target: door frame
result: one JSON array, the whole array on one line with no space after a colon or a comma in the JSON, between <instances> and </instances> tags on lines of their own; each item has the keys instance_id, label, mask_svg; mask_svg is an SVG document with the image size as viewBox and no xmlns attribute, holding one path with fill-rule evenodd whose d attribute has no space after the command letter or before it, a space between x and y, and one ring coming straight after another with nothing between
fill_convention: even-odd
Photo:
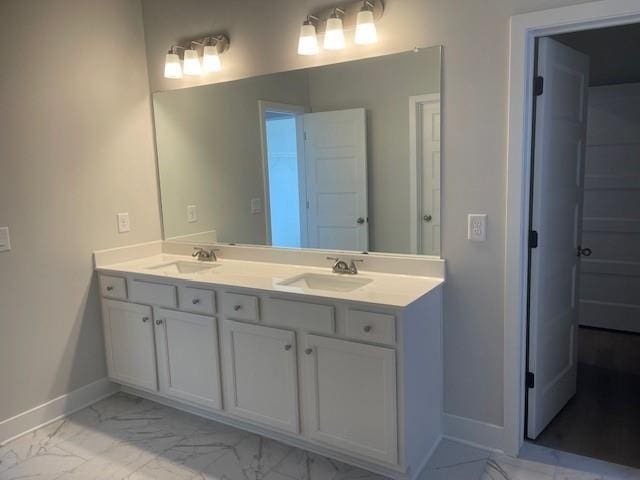
<instances>
[{"instance_id":1,"label":"door frame","mask_svg":"<svg viewBox=\"0 0 640 480\"><path fill-rule=\"evenodd\" d=\"M410 207L409 211L410 219L410 254L421 254L422 232L421 224L422 198L422 183L421 168L418 161L418 156L422 151L423 136L420 132L421 120L418 114L419 109L425 105L431 103L440 103L440 93L432 93L413 96L409 96L409 123L410 145L409 165L410 169L410 178L415 180L410 182ZM434 255L430 253L427 255Z\"/></svg>"},{"instance_id":2,"label":"door frame","mask_svg":"<svg viewBox=\"0 0 640 480\"><path fill-rule=\"evenodd\" d=\"M636 0L601 0L595 2L516 15L510 18L507 182L506 202L504 310L503 402L503 449L507 454L517 456L524 441L525 403L526 334L528 277L528 233L530 213L530 198L533 95L534 55L536 37L628 24L640 22L640 6Z\"/></svg>"},{"instance_id":3,"label":"door frame","mask_svg":"<svg viewBox=\"0 0 640 480\"><path fill-rule=\"evenodd\" d=\"M304 134L302 122L302 116L310 110L305 106L299 105L282 103L263 100L258 100L259 125L263 181L264 201L263 199L265 217L266 241L267 245L272 246L270 199L268 164L268 153L265 114L269 112L291 114L296 116L297 134L298 175L299 179L300 213L301 247L305 249L307 241L307 211L303 204L302 199L306 199L306 167L304 153ZM300 182L301 178L304 182Z\"/></svg>"}]
</instances>

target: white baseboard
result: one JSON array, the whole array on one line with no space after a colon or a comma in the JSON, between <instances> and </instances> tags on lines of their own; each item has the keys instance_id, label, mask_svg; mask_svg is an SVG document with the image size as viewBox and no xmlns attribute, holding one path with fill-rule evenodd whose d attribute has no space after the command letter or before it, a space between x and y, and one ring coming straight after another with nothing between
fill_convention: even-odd
<instances>
[{"instance_id":1,"label":"white baseboard","mask_svg":"<svg viewBox=\"0 0 640 480\"><path fill-rule=\"evenodd\" d=\"M443 416L443 429L444 433L443 437L464 443L472 446L501 452L503 449L503 444L504 428L501 426L468 418L445 413Z\"/></svg>"},{"instance_id":2,"label":"white baseboard","mask_svg":"<svg viewBox=\"0 0 640 480\"><path fill-rule=\"evenodd\" d=\"M0 446L18 437L68 415L116 392L121 388L117 385L112 383L105 377L33 408L10 418L0 421Z\"/></svg>"}]
</instances>

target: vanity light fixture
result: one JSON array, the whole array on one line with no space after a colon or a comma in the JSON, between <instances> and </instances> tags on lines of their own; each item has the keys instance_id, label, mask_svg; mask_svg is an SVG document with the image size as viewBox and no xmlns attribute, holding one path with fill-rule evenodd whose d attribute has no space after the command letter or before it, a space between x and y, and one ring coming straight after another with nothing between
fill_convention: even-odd
<instances>
[{"instance_id":1,"label":"vanity light fixture","mask_svg":"<svg viewBox=\"0 0 640 480\"><path fill-rule=\"evenodd\" d=\"M373 4L368 0L364 0L361 10L358 12L356 22L355 43L359 45L369 45L377 42L377 32L374 19L373 8Z\"/></svg>"},{"instance_id":2,"label":"vanity light fixture","mask_svg":"<svg viewBox=\"0 0 640 480\"><path fill-rule=\"evenodd\" d=\"M343 28L343 22L341 16L344 15L344 10L335 7L332 15L327 19L324 40L324 48L328 50L339 50L345 48L345 40Z\"/></svg>"},{"instance_id":3,"label":"vanity light fixture","mask_svg":"<svg viewBox=\"0 0 640 480\"><path fill-rule=\"evenodd\" d=\"M165 61L165 70L164 74L165 78L175 79L179 79L186 75L197 76L222 70L220 58L220 54L229 49L230 40L228 36L221 34L207 36L197 40L190 41L188 47L177 45L172 46L167 55ZM179 50L184 51L183 56L183 65L181 66L179 54Z\"/></svg>"},{"instance_id":4,"label":"vanity light fixture","mask_svg":"<svg viewBox=\"0 0 640 480\"><path fill-rule=\"evenodd\" d=\"M350 31L355 30L354 41L355 45L369 45L378 42L376 23L384 14L384 0L346 0L337 6L319 11L315 11L312 15L308 15L301 28L298 40L298 55L313 55L319 53L318 43L318 35L323 36L323 47L327 50L340 50L345 48L345 30Z\"/></svg>"},{"instance_id":5,"label":"vanity light fixture","mask_svg":"<svg viewBox=\"0 0 640 480\"><path fill-rule=\"evenodd\" d=\"M302 25L300 31L298 46L298 55L314 55L318 53L319 49L317 37L316 27L314 23L318 21L318 18L312 15L309 15Z\"/></svg>"}]
</instances>

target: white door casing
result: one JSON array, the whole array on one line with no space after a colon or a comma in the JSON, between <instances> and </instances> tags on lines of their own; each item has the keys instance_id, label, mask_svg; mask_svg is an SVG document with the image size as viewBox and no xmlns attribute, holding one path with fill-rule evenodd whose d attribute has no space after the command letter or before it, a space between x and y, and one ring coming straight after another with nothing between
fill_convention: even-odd
<instances>
[{"instance_id":1,"label":"white door casing","mask_svg":"<svg viewBox=\"0 0 640 480\"><path fill-rule=\"evenodd\" d=\"M120 382L150 390L157 391L157 376L155 356L153 320L151 307L112 300L103 299L102 306L107 362L109 377Z\"/></svg>"},{"instance_id":2,"label":"white door casing","mask_svg":"<svg viewBox=\"0 0 640 480\"><path fill-rule=\"evenodd\" d=\"M222 409L218 343L217 320L212 317L164 309L157 307L154 311L160 390L169 396L214 409Z\"/></svg>"},{"instance_id":3,"label":"white door casing","mask_svg":"<svg viewBox=\"0 0 640 480\"><path fill-rule=\"evenodd\" d=\"M306 174L308 210L308 247L326 249L368 251L367 157L365 109L360 108L347 110L312 113L304 115Z\"/></svg>"},{"instance_id":4,"label":"white door casing","mask_svg":"<svg viewBox=\"0 0 640 480\"><path fill-rule=\"evenodd\" d=\"M410 253L433 255L440 255L440 191L441 187L440 170L440 131L441 127L440 114L440 94L427 94L409 97L410 153L410 240Z\"/></svg>"},{"instance_id":5,"label":"white door casing","mask_svg":"<svg viewBox=\"0 0 640 480\"><path fill-rule=\"evenodd\" d=\"M281 329L232 321L223 320L223 348L225 379L225 407L229 413L282 430L295 433L299 432L298 380L297 365L297 354L295 332Z\"/></svg>"},{"instance_id":6,"label":"white door casing","mask_svg":"<svg viewBox=\"0 0 640 480\"><path fill-rule=\"evenodd\" d=\"M528 437L535 438L576 392L579 260L577 249L580 244L582 216L589 60L587 56L549 38L540 38L538 49L538 75L544 78L544 91L536 100L535 143L533 170L532 229L538 232L538 247L531 250L531 284L529 335L529 371L535 375L535 386L528 391Z\"/></svg>"},{"instance_id":7,"label":"white door casing","mask_svg":"<svg viewBox=\"0 0 640 480\"><path fill-rule=\"evenodd\" d=\"M398 460L396 385L396 357L393 349L313 335L305 335L305 390L308 401L305 405L308 433L313 441L356 452L366 456L394 464Z\"/></svg>"}]
</instances>

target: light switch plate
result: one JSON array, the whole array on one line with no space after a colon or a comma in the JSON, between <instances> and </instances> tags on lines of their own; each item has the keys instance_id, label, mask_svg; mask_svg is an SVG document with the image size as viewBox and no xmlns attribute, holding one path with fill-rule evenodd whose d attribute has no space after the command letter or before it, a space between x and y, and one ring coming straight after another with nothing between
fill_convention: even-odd
<instances>
[{"instance_id":1,"label":"light switch plate","mask_svg":"<svg viewBox=\"0 0 640 480\"><path fill-rule=\"evenodd\" d=\"M118 213L117 215L118 227L118 232L121 233L125 233L130 231L130 221L129 214L127 213Z\"/></svg>"},{"instance_id":2,"label":"light switch plate","mask_svg":"<svg viewBox=\"0 0 640 480\"><path fill-rule=\"evenodd\" d=\"M197 212L197 206L195 205L188 205L187 208L187 219L188 223L195 223L198 221Z\"/></svg>"},{"instance_id":3,"label":"light switch plate","mask_svg":"<svg viewBox=\"0 0 640 480\"><path fill-rule=\"evenodd\" d=\"M468 214L468 240L476 242L482 242L486 241L486 236L487 214Z\"/></svg>"},{"instance_id":4,"label":"light switch plate","mask_svg":"<svg viewBox=\"0 0 640 480\"><path fill-rule=\"evenodd\" d=\"M8 251L11 250L10 240L9 229L8 227L0 227L0 252L4 251Z\"/></svg>"},{"instance_id":5,"label":"light switch plate","mask_svg":"<svg viewBox=\"0 0 640 480\"><path fill-rule=\"evenodd\" d=\"M254 198L252 199L251 200L251 213L253 214L257 214L261 213L262 209L262 202L260 198Z\"/></svg>"}]
</instances>

